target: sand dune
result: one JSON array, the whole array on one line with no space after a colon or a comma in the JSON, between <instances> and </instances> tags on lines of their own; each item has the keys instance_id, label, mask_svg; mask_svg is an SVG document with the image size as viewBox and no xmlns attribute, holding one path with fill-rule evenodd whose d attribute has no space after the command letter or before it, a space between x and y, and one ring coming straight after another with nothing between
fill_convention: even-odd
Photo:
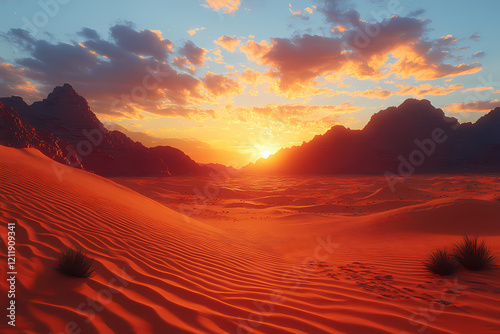
<instances>
[{"instance_id":1,"label":"sand dune","mask_svg":"<svg viewBox=\"0 0 500 334\"><path fill-rule=\"evenodd\" d=\"M382 188L383 178L315 177L298 179L291 177L260 179L240 177L217 182L209 179L176 178L105 179L83 171L64 168L32 149L15 150L0 146L0 207L3 238L7 221L16 221L18 274L17 297L17 327L12 329L3 322L0 326L1 333L66 333L71 325L85 333L473 333L498 333L500 326L500 272L498 268L482 273L460 272L457 276L446 279L436 277L423 270L420 260L434 247L445 246L458 241L462 232L479 233L499 252L500 248L500 202L478 198L495 194L499 178L469 176L453 181L457 189L443 191L435 181L452 182L440 176L410 179L404 184L412 195L423 191L433 197L415 196L397 209L388 204L395 201L385 196L364 198ZM96 259L96 275L88 280L66 278L53 269L58 251L66 246L80 246ZM208 183L220 190L218 194L196 201L195 189L203 190ZM469 181L476 182L475 198L467 197ZM191 205L192 216L188 218L177 211ZM1 280L0 293L6 295L7 283ZM358 198L356 203L347 201L347 194ZM6 259L6 250L2 246L2 264Z\"/></svg>"}]
</instances>

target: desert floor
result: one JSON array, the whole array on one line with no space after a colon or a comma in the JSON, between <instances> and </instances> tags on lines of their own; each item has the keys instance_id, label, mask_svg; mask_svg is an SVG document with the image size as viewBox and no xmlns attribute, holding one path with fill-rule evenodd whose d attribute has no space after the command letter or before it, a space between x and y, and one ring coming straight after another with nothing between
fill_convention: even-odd
<instances>
[{"instance_id":1,"label":"desert floor","mask_svg":"<svg viewBox=\"0 0 500 334\"><path fill-rule=\"evenodd\" d=\"M384 177L347 176L265 177L218 174L203 178L115 178L110 180L56 164L35 150L17 150L0 147L0 215L2 239L5 244L7 222L16 222L17 281L16 288L16 328L7 327L5 316L0 326L1 333L358 333L500 333L500 267L481 272L459 271L457 275L443 278L426 272L421 262L435 247L450 247L466 234L479 235L500 255L500 175L428 175L405 178L391 190ZM95 259L96 275L87 280L66 278L54 270L56 256L61 249L72 246L82 248ZM7 282L0 281L1 307L7 306ZM6 266L6 248L4 244L0 254L2 266Z\"/></svg>"}]
</instances>

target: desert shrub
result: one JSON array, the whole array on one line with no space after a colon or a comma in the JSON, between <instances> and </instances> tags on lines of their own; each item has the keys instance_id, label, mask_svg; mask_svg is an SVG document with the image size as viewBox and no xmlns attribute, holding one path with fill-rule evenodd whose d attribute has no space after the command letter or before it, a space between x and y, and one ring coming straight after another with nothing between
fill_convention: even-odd
<instances>
[{"instance_id":1,"label":"desert shrub","mask_svg":"<svg viewBox=\"0 0 500 334\"><path fill-rule=\"evenodd\" d=\"M454 274L457 270L458 266L452 254L447 251L448 250L444 249L437 249L431 252L431 253L427 259L424 263L425 267L430 271L438 275L442 276L446 276Z\"/></svg>"},{"instance_id":2,"label":"desert shrub","mask_svg":"<svg viewBox=\"0 0 500 334\"><path fill-rule=\"evenodd\" d=\"M475 271L491 268L496 262L496 258L493 254L490 248L486 245L485 241L479 241L477 236L475 237L470 237L466 235L462 241L455 246L454 253L454 257L458 263L467 269Z\"/></svg>"},{"instance_id":3,"label":"desert shrub","mask_svg":"<svg viewBox=\"0 0 500 334\"><path fill-rule=\"evenodd\" d=\"M69 248L62 251L58 256L56 269L63 274L71 277L82 278L88 278L94 275L93 263L94 259L86 255L82 250L78 250L73 248Z\"/></svg>"}]
</instances>

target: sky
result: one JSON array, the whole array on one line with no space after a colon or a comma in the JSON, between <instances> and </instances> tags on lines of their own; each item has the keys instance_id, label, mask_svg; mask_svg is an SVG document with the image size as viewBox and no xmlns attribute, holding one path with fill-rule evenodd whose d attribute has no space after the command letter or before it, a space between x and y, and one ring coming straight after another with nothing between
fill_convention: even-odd
<instances>
[{"instance_id":1,"label":"sky","mask_svg":"<svg viewBox=\"0 0 500 334\"><path fill-rule=\"evenodd\" d=\"M359 1L339 0L272 1L256 0L115 1L39 0L0 0L0 96L21 95L28 104L44 98L56 87L69 82L109 129L121 131L148 146L169 145L179 148L200 163L218 163L240 167L284 148L301 144L339 124L354 129L362 129L376 111L400 104L408 98L427 99L461 122L472 122L500 104L500 70L497 65L500 53L496 24L500 1L363 0Z\"/></svg>"}]
</instances>

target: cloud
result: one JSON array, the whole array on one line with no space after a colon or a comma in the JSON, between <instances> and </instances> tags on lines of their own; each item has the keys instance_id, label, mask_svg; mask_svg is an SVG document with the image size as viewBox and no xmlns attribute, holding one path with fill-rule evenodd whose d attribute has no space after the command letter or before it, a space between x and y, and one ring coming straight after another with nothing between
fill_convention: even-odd
<instances>
[{"instance_id":1,"label":"cloud","mask_svg":"<svg viewBox=\"0 0 500 334\"><path fill-rule=\"evenodd\" d=\"M273 38L270 43L265 40L259 43L250 40L239 49L247 55L248 59L269 68L267 74L271 79L279 81L274 91L289 98L303 97L308 94L331 94L330 90L320 87L324 84L342 76L347 76L362 80L378 80L386 78L393 74L404 79L412 77L420 81L475 73L481 70L481 64L448 63L447 59L452 58L452 52L456 52L457 37L447 35L437 39L429 40L425 37L428 30L428 21L414 18L393 16L380 22L369 22L361 20L357 11L340 8L341 2L324 0L324 5L317 9L326 15L327 21L338 25L334 30L335 34L329 37L307 34L290 38ZM376 90L363 95L383 96L388 94ZM428 94L438 92L430 90ZM415 93L422 95L424 91Z\"/></svg>"},{"instance_id":2,"label":"cloud","mask_svg":"<svg viewBox=\"0 0 500 334\"><path fill-rule=\"evenodd\" d=\"M312 8L310 7L305 8L304 11L308 12L309 14L313 14L314 10L314 9L318 8L316 6L312 6Z\"/></svg>"},{"instance_id":3,"label":"cloud","mask_svg":"<svg viewBox=\"0 0 500 334\"><path fill-rule=\"evenodd\" d=\"M480 40L480 35L478 34L474 34L470 36L469 39L476 41Z\"/></svg>"},{"instance_id":4,"label":"cloud","mask_svg":"<svg viewBox=\"0 0 500 334\"><path fill-rule=\"evenodd\" d=\"M360 96L370 98L385 99L393 95L395 95L395 93L388 90L375 89L371 90L357 91L350 93L344 92L347 94L351 96L356 97Z\"/></svg>"},{"instance_id":5,"label":"cloud","mask_svg":"<svg viewBox=\"0 0 500 334\"><path fill-rule=\"evenodd\" d=\"M79 32L77 34L89 40L99 40L100 38L100 37L96 30L88 28L84 28Z\"/></svg>"},{"instance_id":6,"label":"cloud","mask_svg":"<svg viewBox=\"0 0 500 334\"><path fill-rule=\"evenodd\" d=\"M475 53L470 57L473 58L480 58L484 57L485 53L484 51L480 51Z\"/></svg>"},{"instance_id":7,"label":"cloud","mask_svg":"<svg viewBox=\"0 0 500 334\"><path fill-rule=\"evenodd\" d=\"M240 51L244 53L250 61L259 62L261 58L265 55L271 50L273 46L268 42L265 40L263 40L259 43L256 42L252 40L248 40L246 44L240 47Z\"/></svg>"},{"instance_id":8,"label":"cloud","mask_svg":"<svg viewBox=\"0 0 500 334\"><path fill-rule=\"evenodd\" d=\"M33 83L27 80L26 77L28 75L27 70L17 67L11 64L0 62L0 90L1 96L7 96L20 95L28 101L33 102L40 99L42 97L39 93L39 87Z\"/></svg>"},{"instance_id":9,"label":"cloud","mask_svg":"<svg viewBox=\"0 0 500 334\"><path fill-rule=\"evenodd\" d=\"M360 91L349 92L343 91L336 93L339 94L345 94L351 96L356 97L360 96L370 98L385 99L392 96L410 96L420 98L430 95L447 95L454 92L458 89L463 88L463 84L459 84L448 86L434 86L430 84L424 84L417 86L406 86L401 84L397 84L398 91L383 90L383 89L379 87L375 89Z\"/></svg>"},{"instance_id":10,"label":"cloud","mask_svg":"<svg viewBox=\"0 0 500 334\"><path fill-rule=\"evenodd\" d=\"M226 96L235 95L241 94L243 90L238 81L223 75L220 75L209 72L204 77L202 80L206 88L213 96L218 97Z\"/></svg>"},{"instance_id":11,"label":"cloud","mask_svg":"<svg viewBox=\"0 0 500 334\"><path fill-rule=\"evenodd\" d=\"M331 27L331 32L340 32L340 33L344 32L348 30L348 28L342 26L342 25L338 25L334 27Z\"/></svg>"},{"instance_id":12,"label":"cloud","mask_svg":"<svg viewBox=\"0 0 500 334\"><path fill-rule=\"evenodd\" d=\"M363 109L358 107L351 102L345 102L338 105L325 105L327 106L291 104L290 103L278 104L268 104L262 107L226 107L226 112L232 112L236 115L231 119L237 119L241 122L246 123L252 121L252 123L274 125L281 128L283 126L298 128L331 127L333 123L337 122L336 116L358 112Z\"/></svg>"},{"instance_id":13,"label":"cloud","mask_svg":"<svg viewBox=\"0 0 500 334\"><path fill-rule=\"evenodd\" d=\"M482 65L476 62L469 64L452 64L444 62L445 58L449 56L449 50L431 42L421 41L407 47L402 47L396 52L396 56L399 58L395 64L391 65L391 72L404 79L412 77L421 81L476 73L482 69Z\"/></svg>"},{"instance_id":14,"label":"cloud","mask_svg":"<svg viewBox=\"0 0 500 334\"><path fill-rule=\"evenodd\" d=\"M193 36L199 31L207 29L204 27L200 27L202 28L196 28L188 30L187 33L191 36Z\"/></svg>"},{"instance_id":15,"label":"cloud","mask_svg":"<svg viewBox=\"0 0 500 334\"><path fill-rule=\"evenodd\" d=\"M232 36L223 35L225 36L221 36L218 40L214 41L215 44L220 46L222 47L231 53L236 51L236 48L240 45L241 41L241 40L236 38L235 36L231 37Z\"/></svg>"},{"instance_id":16,"label":"cloud","mask_svg":"<svg viewBox=\"0 0 500 334\"><path fill-rule=\"evenodd\" d=\"M204 64L205 58L205 56L207 52L205 49L197 47L192 41L187 41L184 45L179 51L180 54L187 58L187 59L191 64L199 66Z\"/></svg>"},{"instance_id":17,"label":"cloud","mask_svg":"<svg viewBox=\"0 0 500 334\"><path fill-rule=\"evenodd\" d=\"M397 95L409 95L417 97L422 98L428 95L447 95L454 92L458 89L463 88L463 84L457 84L449 86L434 86L430 84L423 84L419 86L406 86L399 84L395 86L400 90L397 93Z\"/></svg>"},{"instance_id":18,"label":"cloud","mask_svg":"<svg viewBox=\"0 0 500 334\"><path fill-rule=\"evenodd\" d=\"M328 23L339 24L343 26L356 26L361 20L360 15L357 11L353 9L349 9L345 8L346 2L339 0L323 0L321 6L318 6L318 11L324 14Z\"/></svg>"},{"instance_id":19,"label":"cloud","mask_svg":"<svg viewBox=\"0 0 500 334\"><path fill-rule=\"evenodd\" d=\"M117 46L125 50L133 53L137 55L143 55L152 56L161 61L166 60L167 54L173 52L172 48L173 44L168 40L162 38L161 33L162 32L149 30L135 31L130 25L116 25L110 28L111 35L115 41Z\"/></svg>"},{"instance_id":20,"label":"cloud","mask_svg":"<svg viewBox=\"0 0 500 334\"><path fill-rule=\"evenodd\" d=\"M455 103L444 105L442 108L448 111L457 112L488 112L496 108L496 107L500 107L500 100L497 99L493 100L483 100L475 101L468 103L460 102L462 103Z\"/></svg>"},{"instance_id":21,"label":"cloud","mask_svg":"<svg viewBox=\"0 0 500 334\"><path fill-rule=\"evenodd\" d=\"M261 78L265 75L263 73L256 71L250 68L246 68L245 71L244 70L242 74L240 74L239 79L248 84L253 85L258 83L260 78Z\"/></svg>"},{"instance_id":22,"label":"cloud","mask_svg":"<svg viewBox=\"0 0 500 334\"><path fill-rule=\"evenodd\" d=\"M289 6L289 10L292 15L297 16L295 15L299 15L301 14L301 10L298 10L294 12L292 9L292 5L290 3Z\"/></svg>"},{"instance_id":23,"label":"cloud","mask_svg":"<svg viewBox=\"0 0 500 334\"><path fill-rule=\"evenodd\" d=\"M418 9L413 11L408 14L408 17L418 17L425 13L425 10L423 9Z\"/></svg>"},{"instance_id":24,"label":"cloud","mask_svg":"<svg viewBox=\"0 0 500 334\"><path fill-rule=\"evenodd\" d=\"M462 93L465 93L471 91L481 91L492 90L495 88L491 87L476 87L472 88L469 88L462 91Z\"/></svg>"},{"instance_id":25,"label":"cloud","mask_svg":"<svg viewBox=\"0 0 500 334\"><path fill-rule=\"evenodd\" d=\"M241 0L206 0L208 7L215 11L222 11L225 13L232 13L236 12L239 8L241 4Z\"/></svg>"},{"instance_id":26,"label":"cloud","mask_svg":"<svg viewBox=\"0 0 500 334\"><path fill-rule=\"evenodd\" d=\"M319 36L303 35L305 36L288 39L277 38L272 40L273 44L269 51L262 56L261 63L271 67L271 75L279 79L279 89L284 92L288 92L292 94L297 93L304 88L304 84L309 83L316 78L341 69L346 60L342 52L342 40Z\"/></svg>"},{"instance_id":27,"label":"cloud","mask_svg":"<svg viewBox=\"0 0 500 334\"><path fill-rule=\"evenodd\" d=\"M212 109L208 109L197 107L180 106L175 104L164 104L157 108L148 110L151 113L157 115L168 117L181 117L189 119L195 119L200 120L211 119L215 117L215 111Z\"/></svg>"},{"instance_id":28,"label":"cloud","mask_svg":"<svg viewBox=\"0 0 500 334\"><path fill-rule=\"evenodd\" d=\"M12 43L29 54L29 57L17 59L16 63L3 68L12 74L5 77L0 86L2 94L9 93L16 87L20 94L27 89L27 82L37 83L40 91L48 92L55 86L67 82L71 83L79 93L87 98L97 113L110 115L114 117L139 117L141 110L153 113L165 113L164 103L174 103L181 107L192 108L196 107L205 100L211 98L202 94L203 83L191 75L179 73L172 68L169 59L173 46L171 42L161 36L160 32L148 30L136 31L130 26L118 24L110 28L110 40L104 40L89 29L81 30L80 35L87 38L79 43L51 43L44 40L34 38L22 30L11 30L8 35ZM191 64L202 65L206 51L188 42L180 51ZM173 64L180 67L181 60L176 59ZM20 76L24 78L24 84L19 84Z\"/></svg>"}]
</instances>

